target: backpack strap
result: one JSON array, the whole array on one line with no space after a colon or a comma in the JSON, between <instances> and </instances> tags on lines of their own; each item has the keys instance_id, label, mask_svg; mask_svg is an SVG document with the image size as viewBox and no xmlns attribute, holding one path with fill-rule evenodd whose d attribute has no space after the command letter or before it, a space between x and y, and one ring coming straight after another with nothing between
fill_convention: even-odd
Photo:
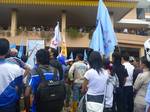
<instances>
[{"instance_id":1,"label":"backpack strap","mask_svg":"<svg viewBox=\"0 0 150 112\"><path fill-rule=\"evenodd\" d=\"M39 66L38 68L37 66L36 71L40 77L43 82L47 82L46 77L45 79L44 73Z\"/></svg>"},{"instance_id":2,"label":"backpack strap","mask_svg":"<svg viewBox=\"0 0 150 112\"><path fill-rule=\"evenodd\" d=\"M54 67L52 67L54 75L53 77L53 81L59 80L59 78L57 74L58 73L56 68Z\"/></svg>"},{"instance_id":3,"label":"backpack strap","mask_svg":"<svg viewBox=\"0 0 150 112\"><path fill-rule=\"evenodd\" d=\"M55 81L59 79L58 78L57 73L58 73L56 68L55 67L47 66L47 69L45 70L50 71L54 73L53 79L51 80ZM41 67L37 67L36 70L36 71L39 75L42 81L47 82L48 82L45 77L44 74L44 72L43 72Z\"/></svg>"}]
</instances>

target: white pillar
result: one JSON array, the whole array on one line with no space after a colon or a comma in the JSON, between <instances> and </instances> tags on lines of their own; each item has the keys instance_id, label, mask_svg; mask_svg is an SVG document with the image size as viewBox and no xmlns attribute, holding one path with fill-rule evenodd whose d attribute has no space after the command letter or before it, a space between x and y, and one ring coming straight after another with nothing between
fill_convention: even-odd
<instances>
[{"instance_id":1,"label":"white pillar","mask_svg":"<svg viewBox=\"0 0 150 112\"><path fill-rule=\"evenodd\" d=\"M111 21L113 26L114 26L114 16L113 12L108 13L110 14Z\"/></svg>"},{"instance_id":2,"label":"white pillar","mask_svg":"<svg viewBox=\"0 0 150 112\"><path fill-rule=\"evenodd\" d=\"M63 41L65 41L66 35L66 11L62 11L62 18L61 29Z\"/></svg>"},{"instance_id":3,"label":"white pillar","mask_svg":"<svg viewBox=\"0 0 150 112\"><path fill-rule=\"evenodd\" d=\"M15 37L16 36L17 24L17 10L15 9L13 9L11 13L11 37Z\"/></svg>"},{"instance_id":4,"label":"white pillar","mask_svg":"<svg viewBox=\"0 0 150 112\"><path fill-rule=\"evenodd\" d=\"M140 47L140 52L139 56L141 57L145 55L145 51L143 46L141 49Z\"/></svg>"}]
</instances>

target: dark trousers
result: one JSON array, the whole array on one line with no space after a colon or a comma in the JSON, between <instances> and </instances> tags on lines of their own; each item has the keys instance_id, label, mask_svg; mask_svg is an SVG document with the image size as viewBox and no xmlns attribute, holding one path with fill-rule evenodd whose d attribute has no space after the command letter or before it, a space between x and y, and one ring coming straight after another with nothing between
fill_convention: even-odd
<instances>
[{"instance_id":1,"label":"dark trousers","mask_svg":"<svg viewBox=\"0 0 150 112\"><path fill-rule=\"evenodd\" d=\"M113 112L111 108L104 108L104 111L102 112Z\"/></svg>"},{"instance_id":2,"label":"dark trousers","mask_svg":"<svg viewBox=\"0 0 150 112\"><path fill-rule=\"evenodd\" d=\"M37 112L61 112L62 109L64 105L64 101L62 100L58 101L54 101L46 103L41 103L40 106L37 107Z\"/></svg>"},{"instance_id":3,"label":"dark trousers","mask_svg":"<svg viewBox=\"0 0 150 112\"><path fill-rule=\"evenodd\" d=\"M133 112L133 104L134 106L133 101L133 87L131 86L125 86L124 89L124 93L125 107L125 112Z\"/></svg>"},{"instance_id":4,"label":"dark trousers","mask_svg":"<svg viewBox=\"0 0 150 112\"><path fill-rule=\"evenodd\" d=\"M16 103L14 103L12 104L8 105L10 106L0 107L0 112L17 112Z\"/></svg>"},{"instance_id":5,"label":"dark trousers","mask_svg":"<svg viewBox=\"0 0 150 112\"><path fill-rule=\"evenodd\" d=\"M117 89L116 87L116 92L114 94L114 100L113 103L114 101L113 106L113 112L125 112L125 107L124 94L124 88L122 87L118 87Z\"/></svg>"}]
</instances>

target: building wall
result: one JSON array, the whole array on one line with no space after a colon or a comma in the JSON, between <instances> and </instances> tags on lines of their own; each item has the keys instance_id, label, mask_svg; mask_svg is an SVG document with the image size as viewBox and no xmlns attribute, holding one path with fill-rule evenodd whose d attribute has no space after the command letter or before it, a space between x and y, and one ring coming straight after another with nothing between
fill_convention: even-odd
<instances>
[{"instance_id":1,"label":"building wall","mask_svg":"<svg viewBox=\"0 0 150 112\"><path fill-rule=\"evenodd\" d=\"M133 9L122 18L123 19L136 19L137 18L136 9L135 7L134 9Z\"/></svg>"}]
</instances>

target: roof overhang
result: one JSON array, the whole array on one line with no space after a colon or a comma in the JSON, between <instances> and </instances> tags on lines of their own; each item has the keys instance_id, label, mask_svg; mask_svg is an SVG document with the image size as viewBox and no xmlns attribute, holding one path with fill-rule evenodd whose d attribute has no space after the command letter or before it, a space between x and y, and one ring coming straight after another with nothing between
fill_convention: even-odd
<instances>
[{"instance_id":1,"label":"roof overhang","mask_svg":"<svg viewBox=\"0 0 150 112\"><path fill-rule=\"evenodd\" d=\"M5 4L9 5L7 4L16 5L54 5L69 6L98 6L98 0L60 0L62 1L58 0L0 0L0 4ZM136 6L137 0L104 0L105 3L107 7L119 7L132 8Z\"/></svg>"},{"instance_id":2,"label":"roof overhang","mask_svg":"<svg viewBox=\"0 0 150 112\"><path fill-rule=\"evenodd\" d=\"M17 16L18 26L27 26L29 25L34 26L43 25L48 26L52 25L54 26L57 20L61 21L61 16L62 10L65 10L67 14L67 25L80 26L93 26L95 25L96 17L97 12L98 0L0 0L0 14L3 15L0 19L0 24L4 26L6 26L10 25L11 14L11 10L14 8L18 10ZM130 10L136 6L137 1L135 0L104 0L109 12L113 14L114 23L119 20L130 11Z\"/></svg>"},{"instance_id":3,"label":"roof overhang","mask_svg":"<svg viewBox=\"0 0 150 112\"><path fill-rule=\"evenodd\" d=\"M150 22L144 21L146 20L132 19L123 19L121 20L115 24L115 27L130 28L134 28L138 29L143 28L148 28L150 26Z\"/></svg>"}]
</instances>

